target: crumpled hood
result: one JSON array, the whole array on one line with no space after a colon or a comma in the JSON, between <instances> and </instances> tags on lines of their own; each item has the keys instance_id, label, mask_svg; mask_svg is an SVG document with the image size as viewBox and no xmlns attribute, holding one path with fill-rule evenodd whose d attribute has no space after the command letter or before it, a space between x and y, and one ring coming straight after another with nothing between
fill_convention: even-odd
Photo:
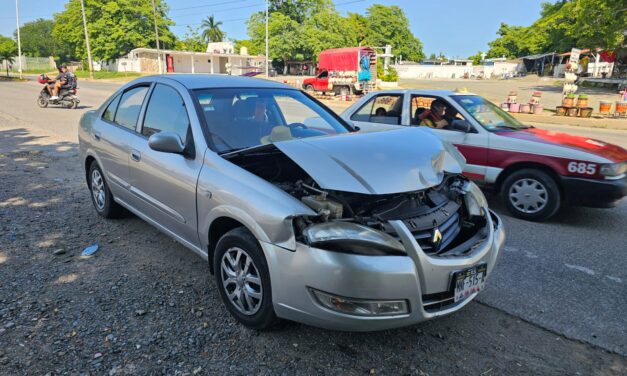
<instances>
[{"instance_id":1,"label":"crumpled hood","mask_svg":"<svg viewBox=\"0 0 627 376\"><path fill-rule=\"evenodd\" d=\"M309 138L278 142L273 144L310 175L321 188L349 192L369 194L384 194L399 193L419 190L438 185L442 180L444 172L461 173L463 166L453 153L463 157L454 150L449 152L440 139L427 129L417 128L406 128L372 133L353 133L334 136Z\"/></svg>"}]
</instances>

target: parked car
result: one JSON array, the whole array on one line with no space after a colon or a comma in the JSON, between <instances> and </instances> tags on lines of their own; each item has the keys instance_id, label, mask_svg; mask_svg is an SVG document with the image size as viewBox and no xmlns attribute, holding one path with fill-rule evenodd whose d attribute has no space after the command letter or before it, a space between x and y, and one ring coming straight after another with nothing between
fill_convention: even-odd
<instances>
[{"instance_id":1,"label":"parked car","mask_svg":"<svg viewBox=\"0 0 627 376\"><path fill-rule=\"evenodd\" d=\"M85 113L79 127L80 156L96 213L111 219L124 207L207 260L227 310L242 324L257 329L268 328L281 318L332 329L367 331L402 326L454 312L470 302L484 286L495 265L505 237L501 220L489 210L480 189L461 174L463 158L455 149L423 129L405 129L376 133L360 133L304 92L272 81L232 76L168 75L139 78L122 87L96 110Z\"/></svg>"},{"instance_id":2,"label":"parked car","mask_svg":"<svg viewBox=\"0 0 627 376\"><path fill-rule=\"evenodd\" d=\"M373 48L363 46L361 47L355 47L328 49L320 52L318 59L317 76L305 79L301 87L308 92L331 92L336 94L347 95L353 93L361 93L372 88L376 80L376 54Z\"/></svg>"},{"instance_id":3,"label":"parked car","mask_svg":"<svg viewBox=\"0 0 627 376\"><path fill-rule=\"evenodd\" d=\"M627 151L621 147L601 141L527 126L482 97L473 94L433 90L391 90L370 93L344 111L341 117L366 131L403 127L428 126L438 137L455 145L468 161L463 173L481 185L493 188L502 195L505 205L514 216L529 220L545 220L553 216L563 204L597 207L613 207L627 194ZM433 122L432 104L439 109L435 111L437 119Z\"/></svg>"}]
</instances>

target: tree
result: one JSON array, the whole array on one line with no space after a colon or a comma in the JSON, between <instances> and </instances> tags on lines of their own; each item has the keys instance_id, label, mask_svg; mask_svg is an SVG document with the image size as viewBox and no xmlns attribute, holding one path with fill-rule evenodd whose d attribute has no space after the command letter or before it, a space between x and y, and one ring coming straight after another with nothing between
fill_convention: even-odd
<instances>
[{"instance_id":1,"label":"tree","mask_svg":"<svg viewBox=\"0 0 627 376\"><path fill-rule=\"evenodd\" d=\"M348 28L347 23L347 19L343 18L334 8L325 8L307 18L302 26L302 32L303 48L302 53L304 59L317 61L317 57L321 51L328 49L348 46L352 45L351 37L345 32Z\"/></svg>"},{"instance_id":2,"label":"tree","mask_svg":"<svg viewBox=\"0 0 627 376\"><path fill-rule=\"evenodd\" d=\"M222 22L216 22L213 15L209 16L202 22L201 27L203 30L201 35L203 39L207 42L219 42L223 41L225 35L223 31L219 28Z\"/></svg>"},{"instance_id":3,"label":"tree","mask_svg":"<svg viewBox=\"0 0 627 376\"><path fill-rule=\"evenodd\" d=\"M14 40L11 38L0 35L0 61L4 62L6 66L6 70L7 78L9 75L9 64L14 64L14 58L17 53L17 46Z\"/></svg>"},{"instance_id":4,"label":"tree","mask_svg":"<svg viewBox=\"0 0 627 376\"><path fill-rule=\"evenodd\" d=\"M343 33L348 39L348 46L355 46L364 45L367 37L367 18L357 13L353 13L349 12L345 22L346 28Z\"/></svg>"},{"instance_id":5,"label":"tree","mask_svg":"<svg viewBox=\"0 0 627 376\"><path fill-rule=\"evenodd\" d=\"M153 9L150 1L128 0L107 0L103 1L85 0L85 9L92 53L95 60L111 60L119 57L138 47L156 47L156 39L154 30ZM52 36L60 43L68 46L73 56L82 59L86 58L86 53L80 0L69 0L63 12L55 14ZM157 21L161 48L175 47L175 37L167 27L174 23L167 17L167 6L163 0L155 0L157 8Z\"/></svg>"},{"instance_id":6,"label":"tree","mask_svg":"<svg viewBox=\"0 0 627 376\"><path fill-rule=\"evenodd\" d=\"M476 54L468 57L468 60L472 60L474 65L480 65L482 61L482 52L480 51L479 50Z\"/></svg>"},{"instance_id":7,"label":"tree","mask_svg":"<svg viewBox=\"0 0 627 376\"><path fill-rule=\"evenodd\" d=\"M27 56L43 57L54 56L58 56L60 51L58 44L53 38L51 38L54 22L51 20L40 18L34 21L26 22L20 29L21 46L23 54ZM17 31L13 33L16 38L17 36Z\"/></svg>"},{"instance_id":8,"label":"tree","mask_svg":"<svg viewBox=\"0 0 627 376\"><path fill-rule=\"evenodd\" d=\"M206 43L203 38L200 34L199 29L195 29L189 26L187 26L188 31L185 34L183 38L176 41L175 48L177 50L189 51L202 52L206 52Z\"/></svg>"},{"instance_id":9,"label":"tree","mask_svg":"<svg viewBox=\"0 0 627 376\"><path fill-rule=\"evenodd\" d=\"M270 54L269 59L279 59L285 61L296 58L303 50L303 43L300 24L279 12L271 13L268 24L268 39ZM248 34L253 45L257 47L250 53L265 52L265 17L263 13L258 12L253 14L247 22Z\"/></svg>"},{"instance_id":10,"label":"tree","mask_svg":"<svg viewBox=\"0 0 627 376\"><path fill-rule=\"evenodd\" d=\"M382 46L389 44L392 46L394 55L402 55L404 60L415 61L421 61L425 56L422 50L422 44L419 39L414 36L410 30L409 26L409 22L403 10L397 6L385 6L378 4L374 4L367 9L367 34L366 41L368 45L375 46Z\"/></svg>"},{"instance_id":11,"label":"tree","mask_svg":"<svg viewBox=\"0 0 627 376\"><path fill-rule=\"evenodd\" d=\"M269 13L279 12L300 24L302 23L314 14L325 9L334 9L331 0L269 0Z\"/></svg>"},{"instance_id":12,"label":"tree","mask_svg":"<svg viewBox=\"0 0 627 376\"><path fill-rule=\"evenodd\" d=\"M580 0L573 6L576 17L576 21L573 28L578 34L577 46L581 48L601 48L611 50L619 48L625 44L625 32L627 32L627 5L624 0L606 0L602 1L594 0Z\"/></svg>"}]
</instances>

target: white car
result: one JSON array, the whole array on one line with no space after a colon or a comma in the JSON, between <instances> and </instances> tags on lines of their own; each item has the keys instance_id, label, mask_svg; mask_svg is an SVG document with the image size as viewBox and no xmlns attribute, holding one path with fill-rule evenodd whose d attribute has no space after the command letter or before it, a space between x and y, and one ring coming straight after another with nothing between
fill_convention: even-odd
<instances>
[{"instance_id":1,"label":"white car","mask_svg":"<svg viewBox=\"0 0 627 376\"><path fill-rule=\"evenodd\" d=\"M515 216L530 220L544 220L554 215L564 203L595 207L613 207L627 194L627 151L621 147L592 139L540 129L522 124L508 113L480 96L468 93L434 90L391 90L370 93L343 112L341 117L357 126L363 131L373 131L398 126L428 126L442 139L450 142L458 148L468 162L463 174L485 186L491 186L501 193L508 208ZM432 111L432 103L437 110Z\"/></svg>"}]
</instances>

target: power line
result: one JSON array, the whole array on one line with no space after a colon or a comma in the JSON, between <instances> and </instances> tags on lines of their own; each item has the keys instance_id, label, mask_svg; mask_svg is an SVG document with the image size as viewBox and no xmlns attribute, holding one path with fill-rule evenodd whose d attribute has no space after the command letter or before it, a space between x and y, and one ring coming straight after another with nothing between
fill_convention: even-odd
<instances>
[{"instance_id":1,"label":"power line","mask_svg":"<svg viewBox=\"0 0 627 376\"><path fill-rule=\"evenodd\" d=\"M261 3L259 4L255 4L244 6L225 8L216 10L208 11L206 12L213 14L222 12L226 11L243 9L256 7L264 5L265 4ZM198 16L198 12L187 14L176 16L179 18L187 17L192 16Z\"/></svg>"},{"instance_id":2,"label":"power line","mask_svg":"<svg viewBox=\"0 0 627 376\"><path fill-rule=\"evenodd\" d=\"M234 1L228 1L203 5L192 6L188 7L174 8L170 9L170 11L176 11L181 10L194 9L210 7L222 5L229 4L244 2L249 1L250 0L236 0Z\"/></svg>"}]
</instances>

